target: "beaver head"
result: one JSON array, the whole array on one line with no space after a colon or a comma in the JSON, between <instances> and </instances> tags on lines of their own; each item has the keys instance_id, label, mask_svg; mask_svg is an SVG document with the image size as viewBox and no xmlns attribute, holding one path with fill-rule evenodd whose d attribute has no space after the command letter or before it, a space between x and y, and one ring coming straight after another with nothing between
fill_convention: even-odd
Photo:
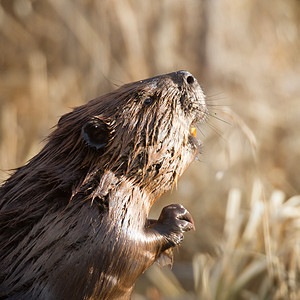
<instances>
[{"instance_id":1,"label":"beaver head","mask_svg":"<svg viewBox=\"0 0 300 300\"><path fill-rule=\"evenodd\" d=\"M196 79L189 73L185 71L176 72L127 84L112 92L99 98L95 99L64 116L60 120L57 128L50 138L54 149L49 151L58 155L52 155L52 160L60 160L60 157L66 160L59 165L79 167L86 170L87 177L77 184L72 194L76 194L81 189L82 183L86 183L98 176L106 169L112 171L117 177L124 176L143 189L147 189L155 198L171 187L199 152L201 147L200 141L196 139L191 131L194 124L204 119L208 114L204 95Z\"/></svg>"}]
</instances>

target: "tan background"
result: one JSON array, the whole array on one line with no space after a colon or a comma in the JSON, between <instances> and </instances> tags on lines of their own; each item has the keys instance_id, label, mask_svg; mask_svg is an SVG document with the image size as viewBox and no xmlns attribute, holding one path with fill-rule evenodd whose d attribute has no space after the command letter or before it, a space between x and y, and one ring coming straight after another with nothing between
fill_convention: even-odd
<instances>
[{"instance_id":1,"label":"tan background","mask_svg":"<svg viewBox=\"0 0 300 300\"><path fill-rule=\"evenodd\" d=\"M151 268L137 284L135 299L256 299L300 299L300 270L300 196L289 198L300 193L300 2L296 0L238 0L156 0L152 1L126 0L0 0L0 181L7 178L10 169L20 166L39 151L44 144L43 139L48 135L60 116L74 107L128 82L181 69L189 70L198 80L206 93L212 118L198 129L199 138L205 140L204 152L179 181L177 190L165 196L155 206L152 213L156 218L163 205L180 202L194 215L197 231L188 234L181 248L177 251L173 270L176 278L165 269Z\"/></svg>"}]
</instances>

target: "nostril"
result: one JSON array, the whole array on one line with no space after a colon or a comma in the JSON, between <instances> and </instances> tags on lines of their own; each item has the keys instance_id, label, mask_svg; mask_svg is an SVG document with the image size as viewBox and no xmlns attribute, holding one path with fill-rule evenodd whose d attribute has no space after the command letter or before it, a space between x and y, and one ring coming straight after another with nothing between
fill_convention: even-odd
<instances>
[{"instance_id":1,"label":"nostril","mask_svg":"<svg viewBox=\"0 0 300 300\"><path fill-rule=\"evenodd\" d=\"M193 76L189 75L191 76L186 77L188 78L186 79L188 84L190 84L194 83L195 80Z\"/></svg>"}]
</instances>

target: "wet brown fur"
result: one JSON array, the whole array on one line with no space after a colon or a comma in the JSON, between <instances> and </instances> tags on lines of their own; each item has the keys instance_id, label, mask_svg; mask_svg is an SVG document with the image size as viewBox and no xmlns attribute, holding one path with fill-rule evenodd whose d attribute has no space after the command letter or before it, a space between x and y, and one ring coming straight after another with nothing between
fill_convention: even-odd
<instances>
[{"instance_id":1,"label":"wet brown fur","mask_svg":"<svg viewBox=\"0 0 300 300\"><path fill-rule=\"evenodd\" d=\"M147 217L151 206L164 191L169 190L199 152L199 144L189 132L190 124L203 119L207 113L203 94L197 82L187 83L189 73L177 72L125 85L114 91L77 108L62 117L43 149L24 166L19 169L0 187L0 298L17 299L129 299L135 280L166 250L180 242L183 232L168 229L163 215L159 221L148 222ZM82 128L85 123L98 121L105 125L106 146L98 149L90 145L83 139ZM153 103L147 107L145 100L150 97ZM186 223L191 223L185 216Z\"/></svg>"}]
</instances>

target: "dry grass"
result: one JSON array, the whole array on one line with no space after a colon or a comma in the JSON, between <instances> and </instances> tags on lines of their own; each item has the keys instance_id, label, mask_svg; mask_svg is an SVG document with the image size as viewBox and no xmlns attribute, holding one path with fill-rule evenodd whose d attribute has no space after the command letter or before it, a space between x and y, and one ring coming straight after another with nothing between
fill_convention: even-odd
<instances>
[{"instance_id":1,"label":"dry grass","mask_svg":"<svg viewBox=\"0 0 300 300\"><path fill-rule=\"evenodd\" d=\"M248 211L243 212L239 209L241 198L240 190L231 190L228 201L224 235L226 240L224 244L223 254L218 260L208 259L202 255L195 256L193 269L202 272L202 276L196 276L196 287L199 292L199 299L299 299L300 295L300 267L299 255L300 235L299 221L300 213L300 196L291 197L286 203L283 191L274 191L270 199L264 199L263 191L260 186L261 182L256 181L253 188L253 200Z\"/></svg>"},{"instance_id":2,"label":"dry grass","mask_svg":"<svg viewBox=\"0 0 300 300\"><path fill-rule=\"evenodd\" d=\"M204 152L179 181L178 190L165 196L152 210L155 216L166 203L183 203L194 215L197 231L187 235L175 261L174 272L166 269L151 268L137 285L134 299L300 299L300 242L299 238L300 206L300 184L299 168L300 154L299 116L300 112L300 6L298 0L276 0L271 3L257 0L230 1L168 0L143 1L135 0L0 0L0 181L7 177L10 169L20 166L42 148L44 138L61 115L73 107L109 91L126 82L180 69L188 69L198 78L205 90L212 118L199 129L199 138L205 139ZM216 91L218 95L208 96Z\"/></svg>"}]
</instances>

